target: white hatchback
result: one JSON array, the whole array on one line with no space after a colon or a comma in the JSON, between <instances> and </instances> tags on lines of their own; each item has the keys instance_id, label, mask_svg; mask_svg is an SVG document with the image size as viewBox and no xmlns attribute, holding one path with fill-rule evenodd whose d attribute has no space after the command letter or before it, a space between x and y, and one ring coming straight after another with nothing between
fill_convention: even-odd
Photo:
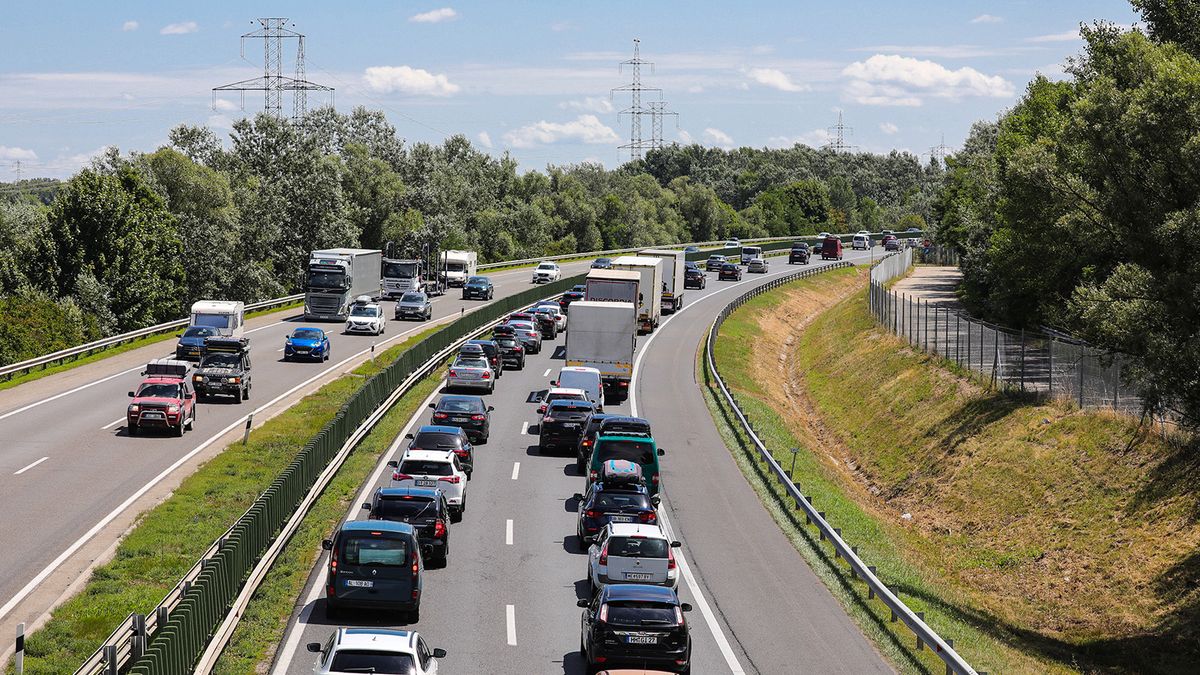
<instances>
[{"instance_id":1,"label":"white hatchback","mask_svg":"<svg viewBox=\"0 0 1200 675\"><path fill-rule=\"evenodd\" d=\"M576 400L590 402L587 392L582 389L555 387L548 390L545 396L541 401L537 412L540 415L544 414L550 402L557 400Z\"/></svg>"},{"instance_id":2,"label":"white hatchback","mask_svg":"<svg viewBox=\"0 0 1200 675\"><path fill-rule=\"evenodd\" d=\"M363 628L338 628L324 643L314 642L307 644L307 651L319 654L313 671L318 675L330 675L346 673L404 673L414 675L434 675L438 673L438 659L446 657L446 651L440 648L430 649L423 638L415 631Z\"/></svg>"},{"instance_id":3,"label":"white hatchback","mask_svg":"<svg viewBox=\"0 0 1200 675\"><path fill-rule=\"evenodd\" d=\"M674 590L678 588L679 576L673 549L681 546L679 542L669 540L658 524L609 523L601 531L588 551L588 584L594 595L602 586L610 584L633 583L665 586Z\"/></svg>"},{"instance_id":4,"label":"white hatchback","mask_svg":"<svg viewBox=\"0 0 1200 675\"><path fill-rule=\"evenodd\" d=\"M406 450L399 461L389 461L389 465L393 470L390 488L419 488L434 489L442 491L450 508L452 519L456 521L461 520L466 504L466 492L468 477L453 451Z\"/></svg>"},{"instance_id":5,"label":"white hatchback","mask_svg":"<svg viewBox=\"0 0 1200 675\"><path fill-rule=\"evenodd\" d=\"M355 303L351 308L345 327L345 333L367 333L377 335L384 334L386 327L386 318L381 306L376 303Z\"/></svg>"}]
</instances>

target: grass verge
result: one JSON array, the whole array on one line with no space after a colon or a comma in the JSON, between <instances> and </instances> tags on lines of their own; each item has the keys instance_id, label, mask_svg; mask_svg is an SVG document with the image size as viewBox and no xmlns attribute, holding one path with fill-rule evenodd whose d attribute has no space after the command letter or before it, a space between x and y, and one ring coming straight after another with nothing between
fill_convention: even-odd
<instances>
[{"instance_id":1,"label":"grass verge","mask_svg":"<svg viewBox=\"0 0 1200 675\"><path fill-rule=\"evenodd\" d=\"M217 537L224 533L361 385L365 377L374 375L407 348L441 326L433 326L382 352L376 360L363 363L346 376L336 378L250 433L248 444L233 443L186 478L167 500L141 515L135 526L121 541L111 561L95 569L83 590L56 609L44 627L26 639L25 673L54 675L73 672L130 612L148 612L162 599Z\"/></svg>"}]
</instances>

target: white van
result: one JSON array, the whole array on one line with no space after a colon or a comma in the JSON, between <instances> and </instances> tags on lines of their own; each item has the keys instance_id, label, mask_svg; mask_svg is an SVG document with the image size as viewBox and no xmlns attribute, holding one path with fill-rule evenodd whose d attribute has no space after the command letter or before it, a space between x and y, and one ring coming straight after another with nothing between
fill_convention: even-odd
<instances>
[{"instance_id":1,"label":"white van","mask_svg":"<svg viewBox=\"0 0 1200 675\"><path fill-rule=\"evenodd\" d=\"M243 337L244 327L244 303L236 301L215 301L208 300L195 302L191 308L189 327L199 326L215 329L218 335L239 338Z\"/></svg>"},{"instance_id":2,"label":"white van","mask_svg":"<svg viewBox=\"0 0 1200 675\"><path fill-rule=\"evenodd\" d=\"M740 260L741 264L746 265L754 258L762 257L762 247L756 246L745 246L741 248L741 253Z\"/></svg>"},{"instance_id":3,"label":"white van","mask_svg":"<svg viewBox=\"0 0 1200 675\"><path fill-rule=\"evenodd\" d=\"M560 369L558 379L551 382L552 387L578 389L585 391L587 397L596 407L597 412L603 412L603 389L600 371L594 367L568 366Z\"/></svg>"},{"instance_id":4,"label":"white van","mask_svg":"<svg viewBox=\"0 0 1200 675\"><path fill-rule=\"evenodd\" d=\"M852 250L869 250L871 247L871 242L868 234L857 234L853 236L852 245Z\"/></svg>"}]
</instances>

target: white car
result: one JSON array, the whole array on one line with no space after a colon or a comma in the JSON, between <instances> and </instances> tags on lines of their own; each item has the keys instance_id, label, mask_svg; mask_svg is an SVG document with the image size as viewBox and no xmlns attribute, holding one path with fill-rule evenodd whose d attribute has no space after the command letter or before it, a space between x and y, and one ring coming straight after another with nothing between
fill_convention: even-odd
<instances>
[{"instance_id":1,"label":"white car","mask_svg":"<svg viewBox=\"0 0 1200 675\"><path fill-rule=\"evenodd\" d=\"M466 489L468 478L457 457L453 451L406 450L399 461L389 461L389 465L393 470L390 488L423 488L440 490L445 497L454 521L461 520L466 504Z\"/></svg>"},{"instance_id":2,"label":"white car","mask_svg":"<svg viewBox=\"0 0 1200 675\"><path fill-rule=\"evenodd\" d=\"M852 240L852 250L869 250L871 247L871 241L868 234L860 233L855 235Z\"/></svg>"},{"instance_id":3,"label":"white car","mask_svg":"<svg viewBox=\"0 0 1200 675\"><path fill-rule=\"evenodd\" d=\"M557 379L550 382L552 387L583 390L588 398L595 406L597 412L603 412L603 383L600 371L594 367L574 366L566 366L561 368Z\"/></svg>"},{"instance_id":4,"label":"white car","mask_svg":"<svg viewBox=\"0 0 1200 675\"><path fill-rule=\"evenodd\" d=\"M549 261L540 263L533 271L531 282L535 284L541 283L557 281L561 278L561 271L558 265Z\"/></svg>"},{"instance_id":5,"label":"white car","mask_svg":"<svg viewBox=\"0 0 1200 675\"><path fill-rule=\"evenodd\" d=\"M724 248L740 248L741 244L737 239L730 239L724 243Z\"/></svg>"},{"instance_id":6,"label":"white car","mask_svg":"<svg viewBox=\"0 0 1200 675\"><path fill-rule=\"evenodd\" d=\"M459 356L448 369L446 389L483 389L486 393L490 394L494 391L495 383L494 373L486 358L478 358L467 356Z\"/></svg>"},{"instance_id":7,"label":"white car","mask_svg":"<svg viewBox=\"0 0 1200 675\"><path fill-rule=\"evenodd\" d=\"M382 308L378 303L368 303L356 302L351 308L345 329L345 333L365 333L377 335L384 334L386 327L386 318Z\"/></svg>"},{"instance_id":8,"label":"white car","mask_svg":"<svg viewBox=\"0 0 1200 675\"><path fill-rule=\"evenodd\" d=\"M446 657L446 651L440 648L430 649L423 638L415 631L365 628L337 628L324 644L315 641L307 644L307 651L319 654L314 669L316 675L330 675L347 673L403 673L413 675L434 675L438 673L438 659Z\"/></svg>"},{"instance_id":9,"label":"white car","mask_svg":"<svg viewBox=\"0 0 1200 675\"><path fill-rule=\"evenodd\" d=\"M576 400L590 402L587 392L582 389L556 387L548 390L547 394L542 400L538 409L538 415L544 414L550 402L557 400Z\"/></svg>"},{"instance_id":10,"label":"white car","mask_svg":"<svg viewBox=\"0 0 1200 675\"><path fill-rule=\"evenodd\" d=\"M567 317L556 302L550 302L542 304L538 304L529 311L549 314L554 317L557 332L562 332L566 330L567 322Z\"/></svg>"},{"instance_id":11,"label":"white car","mask_svg":"<svg viewBox=\"0 0 1200 675\"><path fill-rule=\"evenodd\" d=\"M588 577L589 587L594 595L604 586L609 584L632 583L658 585L678 589L679 573L672 549L680 546L679 542L669 540L658 524L618 523L609 523L600 532L588 551Z\"/></svg>"}]
</instances>

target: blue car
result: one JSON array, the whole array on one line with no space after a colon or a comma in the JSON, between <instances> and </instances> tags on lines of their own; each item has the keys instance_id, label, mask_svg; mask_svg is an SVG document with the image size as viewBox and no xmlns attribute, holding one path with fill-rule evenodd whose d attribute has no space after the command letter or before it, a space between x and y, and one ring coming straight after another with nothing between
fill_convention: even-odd
<instances>
[{"instance_id":1,"label":"blue car","mask_svg":"<svg viewBox=\"0 0 1200 675\"><path fill-rule=\"evenodd\" d=\"M219 335L217 329L205 326L190 326L179 337L175 352L177 360L190 360L199 361L206 338Z\"/></svg>"},{"instance_id":2,"label":"blue car","mask_svg":"<svg viewBox=\"0 0 1200 675\"><path fill-rule=\"evenodd\" d=\"M329 338L322 329L311 327L298 327L286 339L284 351L284 360L301 359L324 361L329 359L331 350Z\"/></svg>"}]
</instances>

